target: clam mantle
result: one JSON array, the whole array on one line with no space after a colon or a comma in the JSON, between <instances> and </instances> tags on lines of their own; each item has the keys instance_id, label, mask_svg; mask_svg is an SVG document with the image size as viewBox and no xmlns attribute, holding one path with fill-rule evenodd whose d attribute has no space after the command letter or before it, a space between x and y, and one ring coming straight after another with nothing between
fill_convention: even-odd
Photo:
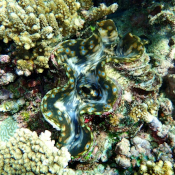
<instances>
[{"instance_id":1,"label":"clam mantle","mask_svg":"<svg viewBox=\"0 0 175 175\"><path fill-rule=\"evenodd\" d=\"M66 74L69 79L68 83L63 87L58 87L51 90L43 97L41 105L41 110L44 117L52 126L61 132L57 145L60 147L64 146L67 147L72 156L79 156L88 151L92 145L93 139L93 135L89 127L84 124L84 120L82 116L84 113L100 115L108 112L112 112L117 106L120 100L122 92L120 85L110 78L106 76L105 68L105 64L109 62L122 63L127 63L132 62L140 58L144 52L144 47L140 39L140 38L129 33L123 39L119 40L119 39L116 27L112 20L105 20L98 23L97 28L89 38L85 39L73 39L62 42L55 48L52 57L52 61L56 66L60 64L64 66L66 70ZM115 46L112 51L112 46Z\"/></svg>"}]
</instances>

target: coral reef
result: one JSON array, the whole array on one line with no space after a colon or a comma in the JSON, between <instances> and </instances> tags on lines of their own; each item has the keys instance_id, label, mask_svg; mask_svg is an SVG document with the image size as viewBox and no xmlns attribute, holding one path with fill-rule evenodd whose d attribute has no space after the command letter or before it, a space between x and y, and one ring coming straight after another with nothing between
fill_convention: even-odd
<instances>
[{"instance_id":1,"label":"coral reef","mask_svg":"<svg viewBox=\"0 0 175 175\"><path fill-rule=\"evenodd\" d=\"M75 174L73 170L65 168L68 164L68 162L70 159L70 155L67 150L66 148L61 148L63 149L59 150L55 147L54 146L54 141L51 141L51 137L50 139L51 134L49 131L45 131L45 133L43 133L38 137L36 133L37 132L31 132L30 130L26 129L18 129L13 137L7 142L0 142L0 170L1 174L9 174L9 172L12 174L68 174Z\"/></svg>"},{"instance_id":2,"label":"coral reef","mask_svg":"<svg viewBox=\"0 0 175 175\"><path fill-rule=\"evenodd\" d=\"M105 175L134 174L174 174L175 170L174 164L175 146L175 113L174 106L175 68L174 64L175 60L175 0L121 0L100 0L96 1L88 0L17 0L0 0L0 128L0 174L87 174L92 175L101 174ZM39 107L44 100L48 101L46 109L50 109L52 116L46 122ZM118 92L114 95L110 92L117 87ZM67 97L58 95L63 92L68 93ZM109 87L104 87L110 80ZM70 153L65 149L63 145L69 149ZM104 20L97 22L100 18ZM111 18L115 24L111 23Z\"/></svg>"},{"instance_id":3,"label":"coral reef","mask_svg":"<svg viewBox=\"0 0 175 175\"><path fill-rule=\"evenodd\" d=\"M0 8L1 12L0 19L0 39L2 39L4 43L15 42L11 46L11 56L17 61L14 61L16 68L16 73L19 75L23 75L29 76L34 68L39 73L43 72L44 68L49 68L48 63L48 59L53 48L57 43L64 39L76 34L81 29L85 26L87 22L90 23L96 22L96 20L100 19L109 14L113 13L117 10L118 4L113 4L108 7L102 4L98 7L92 7L93 4L91 0L87 1L81 1L79 2L75 0L60 0L46 1L42 0L38 1L21 0L19 1L13 0L9 1L3 0L0 3ZM0 62L4 61L3 60L4 56L0 56Z\"/></svg>"},{"instance_id":4,"label":"coral reef","mask_svg":"<svg viewBox=\"0 0 175 175\"><path fill-rule=\"evenodd\" d=\"M156 116L152 115L149 111L148 113L147 105L144 103L141 105L135 106L135 107L131 109L131 111L130 115L133 119L137 121L137 120L141 119L149 125L152 130L156 132L159 137L164 138L167 136L168 132L169 132L170 126L167 125L163 125ZM155 110L153 109L152 109L153 111Z\"/></svg>"}]
</instances>

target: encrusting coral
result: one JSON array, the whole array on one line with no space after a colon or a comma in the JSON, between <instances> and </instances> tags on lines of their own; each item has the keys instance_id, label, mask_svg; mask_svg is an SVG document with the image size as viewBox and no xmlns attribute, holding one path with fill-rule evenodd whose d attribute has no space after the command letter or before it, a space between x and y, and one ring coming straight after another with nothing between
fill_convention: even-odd
<instances>
[{"instance_id":1,"label":"encrusting coral","mask_svg":"<svg viewBox=\"0 0 175 175\"><path fill-rule=\"evenodd\" d=\"M38 137L36 133L37 132L33 132L28 129L18 129L14 136L7 142L0 142L0 174L9 174L9 171L12 175L23 174L48 174L46 175L55 174L75 174L73 170L65 168L68 164L68 162L71 158L69 153L66 148L63 148L59 150L55 147L54 146L54 141L51 141L51 137L50 139L51 134L49 131L45 131L45 133L43 133Z\"/></svg>"},{"instance_id":2,"label":"encrusting coral","mask_svg":"<svg viewBox=\"0 0 175 175\"><path fill-rule=\"evenodd\" d=\"M114 13L119 6L115 3L108 7L103 4L100 5L100 7L92 7L93 4L91 0L85 1L82 0L79 2L75 0L54 0L50 1L46 0L39 0L35 1L23 0L15 1L17 0L0 0L0 39L2 39L4 43L14 42L14 47L11 51L16 60L22 60L14 62L17 66L17 74L29 76L34 67L38 73L43 73L44 68L48 68L48 59L52 50L54 45L61 41L64 37L68 38L72 35L74 35L88 23L91 21L91 23L109 14ZM25 65L29 62L33 64L28 70ZM32 47L34 49L29 52L29 51ZM43 56L42 60L38 57ZM29 60L25 61L25 59L31 59ZM34 63L32 61L37 59ZM84 10L88 8L90 10ZM18 71L21 70L22 72Z\"/></svg>"},{"instance_id":3,"label":"encrusting coral","mask_svg":"<svg viewBox=\"0 0 175 175\"><path fill-rule=\"evenodd\" d=\"M130 116L136 121L140 120L140 119L147 123L152 130L156 132L158 136L162 138L166 137L169 131L170 127L170 126L162 124L160 120L157 118L155 114L151 114L155 112L151 111L153 112L148 112L148 105L144 103L143 104L134 106L135 107L131 109Z\"/></svg>"}]
</instances>

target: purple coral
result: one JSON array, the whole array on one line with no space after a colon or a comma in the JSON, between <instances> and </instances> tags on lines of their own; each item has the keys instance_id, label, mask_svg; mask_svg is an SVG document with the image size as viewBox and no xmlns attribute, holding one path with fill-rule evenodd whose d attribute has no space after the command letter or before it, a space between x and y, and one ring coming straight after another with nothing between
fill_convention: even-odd
<instances>
[{"instance_id":1,"label":"purple coral","mask_svg":"<svg viewBox=\"0 0 175 175\"><path fill-rule=\"evenodd\" d=\"M10 58L9 55L0 55L0 64L4 64L10 62Z\"/></svg>"},{"instance_id":2,"label":"purple coral","mask_svg":"<svg viewBox=\"0 0 175 175\"><path fill-rule=\"evenodd\" d=\"M9 91L5 89L1 89L0 92L0 100L5 100L11 98L13 98L13 93L12 93Z\"/></svg>"}]
</instances>

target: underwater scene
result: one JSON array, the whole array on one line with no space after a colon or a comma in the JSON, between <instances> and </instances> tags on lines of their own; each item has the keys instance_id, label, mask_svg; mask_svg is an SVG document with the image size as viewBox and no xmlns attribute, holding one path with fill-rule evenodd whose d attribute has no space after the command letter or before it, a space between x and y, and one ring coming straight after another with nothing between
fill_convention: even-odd
<instances>
[{"instance_id":1,"label":"underwater scene","mask_svg":"<svg viewBox=\"0 0 175 175\"><path fill-rule=\"evenodd\" d=\"M175 0L169 0L56 0L0 0L0 175L175 175L175 169L175 37Z\"/></svg>"}]
</instances>

